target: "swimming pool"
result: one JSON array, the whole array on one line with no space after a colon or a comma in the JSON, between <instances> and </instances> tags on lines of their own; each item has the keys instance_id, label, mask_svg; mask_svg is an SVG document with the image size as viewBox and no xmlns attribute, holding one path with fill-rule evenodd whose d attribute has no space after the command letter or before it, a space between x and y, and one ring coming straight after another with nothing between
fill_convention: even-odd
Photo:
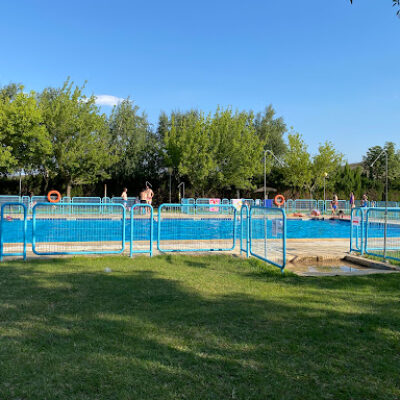
<instances>
[{"instance_id":1,"label":"swimming pool","mask_svg":"<svg viewBox=\"0 0 400 400\"><path fill-rule=\"evenodd\" d=\"M112 241L121 240L123 228L125 229L126 241L130 239L130 221L126 220L124 225L122 220L77 219L73 220L59 218L48 220L39 218L36 222L36 242L42 242L46 241L67 242L96 241L100 239L104 241ZM229 239L233 238L233 219L207 218L195 220L191 219L170 219L166 218L162 220L161 240L190 240ZM350 222L338 220L295 220L287 219L287 239L310 238L349 238L350 232ZM22 241L22 221L18 220L4 221L4 227L3 238L5 243L16 243ZM149 240L150 224L148 219L135 219L133 240ZM263 229L263 219L253 221L253 234L262 237ZM28 229L27 233L28 243L32 243L32 221L28 219ZM153 239L157 239L158 222L154 221ZM239 239L240 222L236 221L236 235ZM268 220L268 228L272 227L272 221Z\"/></svg>"}]
</instances>

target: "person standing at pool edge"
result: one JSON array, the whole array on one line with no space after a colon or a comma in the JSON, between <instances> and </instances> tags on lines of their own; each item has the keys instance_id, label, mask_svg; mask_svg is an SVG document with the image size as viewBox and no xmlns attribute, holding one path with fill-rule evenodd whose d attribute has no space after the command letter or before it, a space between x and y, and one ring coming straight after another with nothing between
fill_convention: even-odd
<instances>
[{"instance_id":1,"label":"person standing at pool edge","mask_svg":"<svg viewBox=\"0 0 400 400\"><path fill-rule=\"evenodd\" d=\"M336 194L335 195L334 193L333 198L331 202L331 205L332 215L335 215L337 209L338 203L338 198Z\"/></svg>"},{"instance_id":2,"label":"person standing at pool edge","mask_svg":"<svg viewBox=\"0 0 400 400\"><path fill-rule=\"evenodd\" d=\"M361 202L361 207L367 207L368 205L368 196L365 194L363 194Z\"/></svg>"},{"instance_id":3,"label":"person standing at pool edge","mask_svg":"<svg viewBox=\"0 0 400 400\"><path fill-rule=\"evenodd\" d=\"M354 193L352 192L350 192L350 206L351 208L355 208L355 200Z\"/></svg>"},{"instance_id":4,"label":"person standing at pool edge","mask_svg":"<svg viewBox=\"0 0 400 400\"><path fill-rule=\"evenodd\" d=\"M152 203L152 199L154 195L154 193L150 187L149 184L146 184L146 192L147 204L151 205Z\"/></svg>"},{"instance_id":5,"label":"person standing at pool edge","mask_svg":"<svg viewBox=\"0 0 400 400\"><path fill-rule=\"evenodd\" d=\"M123 204L126 209L128 200L127 192L127 188L124 188L122 193L121 195L122 201L123 199Z\"/></svg>"}]
</instances>

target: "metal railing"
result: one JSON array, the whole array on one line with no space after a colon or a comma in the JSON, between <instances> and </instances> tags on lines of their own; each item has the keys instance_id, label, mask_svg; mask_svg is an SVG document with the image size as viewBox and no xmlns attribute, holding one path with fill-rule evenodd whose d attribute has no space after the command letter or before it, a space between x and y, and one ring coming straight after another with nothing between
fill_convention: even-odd
<instances>
[{"instance_id":1,"label":"metal railing","mask_svg":"<svg viewBox=\"0 0 400 400\"><path fill-rule=\"evenodd\" d=\"M279 208L251 207L249 214L249 237L250 243L249 250L250 254L279 268L283 273L286 263L286 215L284 210Z\"/></svg>"},{"instance_id":2,"label":"metal railing","mask_svg":"<svg viewBox=\"0 0 400 400\"><path fill-rule=\"evenodd\" d=\"M354 208L351 212L350 251L374 256L380 258L400 261L400 208L371 208L361 207Z\"/></svg>"}]
</instances>

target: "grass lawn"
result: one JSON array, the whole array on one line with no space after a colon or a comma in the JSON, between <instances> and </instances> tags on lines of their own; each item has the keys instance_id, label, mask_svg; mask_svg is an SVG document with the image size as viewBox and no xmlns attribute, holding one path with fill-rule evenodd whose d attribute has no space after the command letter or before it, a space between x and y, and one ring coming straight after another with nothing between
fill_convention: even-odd
<instances>
[{"instance_id":1,"label":"grass lawn","mask_svg":"<svg viewBox=\"0 0 400 400\"><path fill-rule=\"evenodd\" d=\"M187 256L163 256L154 258L140 257L132 260L126 257L78 258L0 263L0 400L161 399L347 399L400 399L400 274L390 274L356 277L330 277L308 278L289 275L281 276L279 270L267 267L256 259L245 260L228 256L191 257Z\"/></svg>"}]
</instances>

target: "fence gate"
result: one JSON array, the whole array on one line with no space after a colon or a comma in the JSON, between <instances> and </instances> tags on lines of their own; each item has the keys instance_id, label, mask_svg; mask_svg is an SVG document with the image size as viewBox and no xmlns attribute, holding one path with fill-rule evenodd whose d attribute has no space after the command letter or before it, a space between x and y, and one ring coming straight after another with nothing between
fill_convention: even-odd
<instances>
[{"instance_id":1,"label":"fence gate","mask_svg":"<svg viewBox=\"0 0 400 400\"><path fill-rule=\"evenodd\" d=\"M240 253L244 252L248 258L250 254L249 249L250 244L249 235L249 208L246 204L241 207L240 214L240 228L239 232L240 238Z\"/></svg>"},{"instance_id":2,"label":"fence gate","mask_svg":"<svg viewBox=\"0 0 400 400\"><path fill-rule=\"evenodd\" d=\"M49 203L38 203L33 207L32 218L32 251L38 255L96 254L118 254L123 253L125 246L125 227L126 215L125 208L118 204L79 204Z\"/></svg>"},{"instance_id":3,"label":"fence gate","mask_svg":"<svg viewBox=\"0 0 400 400\"><path fill-rule=\"evenodd\" d=\"M188 252L229 251L234 250L236 243L237 231L237 213L236 208L231 205L211 204L203 204L199 205L187 204L162 204L158 210L157 249L162 252Z\"/></svg>"},{"instance_id":4,"label":"fence gate","mask_svg":"<svg viewBox=\"0 0 400 400\"><path fill-rule=\"evenodd\" d=\"M386 259L400 260L400 210L397 208L369 208L365 214L365 253L371 255L378 257L382 257Z\"/></svg>"},{"instance_id":5,"label":"fence gate","mask_svg":"<svg viewBox=\"0 0 400 400\"><path fill-rule=\"evenodd\" d=\"M27 236L27 207L21 203L10 202L1 204L0 217L0 260L1 262L4 256L21 256L26 260Z\"/></svg>"},{"instance_id":6,"label":"fence gate","mask_svg":"<svg viewBox=\"0 0 400 400\"><path fill-rule=\"evenodd\" d=\"M148 204L136 204L132 206L130 213L130 235L127 237L130 238L130 254L131 258L135 253L149 253L151 257L153 254L153 207Z\"/></svg>"},{"instance_id":7,"label":"fence gate","mask_svg":"<svg viewBox=\"0 0 400 400\"><path fill-rule=\"evenodd\" d=\"M283 271L286 263L286 215L284 209L259 207L250 207L249 220L250 254L260 259L278 267Z\"/></svg>"},{"instance_id":8,"label":"fence gate","mask_svg":"<svg viewBox=\"0 0 400 400\"><path fill-rule=\"evenodd\" d=\"M361 208L353 208L351 211L351 215L350 238L350 252L358 252L363 254L364 248L364 221L363 214L364 210Z\"/></svg>"}]
</instances>

